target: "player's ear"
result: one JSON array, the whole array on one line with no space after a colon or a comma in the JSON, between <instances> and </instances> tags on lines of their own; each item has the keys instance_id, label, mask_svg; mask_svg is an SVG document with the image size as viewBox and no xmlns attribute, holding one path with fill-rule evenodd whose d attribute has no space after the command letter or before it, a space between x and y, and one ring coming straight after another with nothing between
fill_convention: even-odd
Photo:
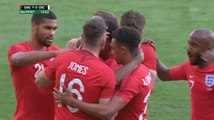
<instances>
[{"instance_id":1,"label":"player's ear","mask_svg":"<svg viewBox=\"0 0 214 120\"><path fill-rule=\"evenodd\" d=\"M80 40L82 44L85 43L85 38L84 34L81 34Z\"/></svg>"},{"instance_id":2,"label":"player's ear","mask_svg":"<svg viewBox=\"0 0 214 120\"><path fill-rule=\"evenodd\" d=\"M142 36L144 33L144 29L142 29L141 34Z\"/></svg>"},{"instance_id":3,"label":"player's ear","mask_svg":"<svg viewBox=\"0 0 214 120\"><path fill-rule=\"evenodd\" d=\"M32 22L31 25L32 25L32 29L33 31L37 28L37 24L34 22Z\"/></svg>"},{"instance_id":4,"label":"player's ear","mask_svg":"<svg viewBox=\"0 0 214 120\"><path fill-rule=\"evenodd\" d=\"M103 49L105 47L106 39L107 38L103 38L100 44Z\"/></svg>"},{"instance_id":5,"label":"player's ear","mask_svg":"<svg viewBox=\"0 0 214 120\"><path fill-rule=\"evenodd\" d=\"M122 54L126 54L128 50L127 47L126 47L122 45L120 46L120 50Z\"/></svg>"},{"instance_id":6,"label":"player's ear","mask_svg":"<svg viewBox=\"0 0 214 120\"><path fill-rule=\"evenodd\" d=\"M81 36L78 38L81 43L83 43L84 35L82 33Z\"/></svg>"},{"instance_id":7,"label":"player's ear","mask_svg":"<svg viewBox=\"0 0 214 120\"><path fill-rule=\"evenodd\" d=\"M107 38L106 34L104 35L103 35L101 39L102 39L100 44L104 49L104 47L106 43Z\"/></svg>"}]
</instances>

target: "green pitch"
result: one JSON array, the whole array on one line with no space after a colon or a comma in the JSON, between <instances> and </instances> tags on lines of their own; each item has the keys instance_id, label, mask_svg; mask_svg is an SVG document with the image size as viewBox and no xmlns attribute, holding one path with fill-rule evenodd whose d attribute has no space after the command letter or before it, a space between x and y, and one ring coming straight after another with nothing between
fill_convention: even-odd
<instances>
[{"instance_id":1,"label":"green pitch","mask_svg":"<svg viewBox=\"0 0 214 120\"><path fill-rule=\"evenodd\" d=\"M7 50L10 45L29 39L31 31L30 22L31 15L19 14L19 5L28 4L45 4L50 5L50 9L55 12L58 17L58 30L55 39L54 44L64 47L68 39L80 36L82 26L85 20L91 17L92 13L98 10L102 10L115 13L119 18L122 14L124 12L131 9L136 10L144 14L146 21L145 34L142 38L151 38L155 40L155 43L158 57L170 66L176 65L187 59L186 55L187 41L188 36L191 31L198 28L209 28L214 30L214 24L213 20L214 16L213 11L214 5L212 0L151 0L133 0L129 1L121 0L63 0L59 1L55 0L33 0L36 2L11 0L1 0L0 5L0 60L0 120L11 120L14 112L16 103L15 98L14 91L10 75L8 62L7 61ZM178 82L164 82L158 81L156 89L152 95L149 104L149 120L190 120L190 115L189 92L187 82L182 81Z\"/></svg>"}]
</instances>

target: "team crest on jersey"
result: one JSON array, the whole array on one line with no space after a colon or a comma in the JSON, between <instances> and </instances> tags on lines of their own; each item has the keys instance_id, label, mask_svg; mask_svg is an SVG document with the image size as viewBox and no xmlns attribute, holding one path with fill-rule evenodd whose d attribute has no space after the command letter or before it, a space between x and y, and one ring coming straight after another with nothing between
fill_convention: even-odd
<instances>
[{"instance_id":1,"label":"team crest on jersey","mask_svg":"<svg viewBox=\"0 0 214 120\"><path fill-rule=\"evenodd\" d=\"M214 86L214 75L206 75L205 82L205 83L207 87L211 87Z\"/></svg>"}]
</instances>

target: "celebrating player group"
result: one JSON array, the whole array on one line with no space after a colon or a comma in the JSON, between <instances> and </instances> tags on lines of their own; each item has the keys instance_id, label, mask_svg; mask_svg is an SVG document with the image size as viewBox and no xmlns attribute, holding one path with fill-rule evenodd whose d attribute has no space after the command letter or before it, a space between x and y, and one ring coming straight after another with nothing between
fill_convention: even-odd
<instances>
[{"instance_id":1,"label":"celebrating player group","mask_svg":"<svg viewBox=\"0 0 214 120\"><path fill-rule=\"evenodd\" d=\"M197 29L191 32L187 41L188 45L187 52L189 59L179 65L169 68L156 57L156 50L153 41L148 39L142 40L140 36L143 36L144 30L146 23L144 16L137 11L129 10L122 14L119 23L116 16L112 13L101 11L96 11L82 26L82 35L78 38L73 38L66 43L65 48L62 48L52 45L57 28L57 16L51 11L47 14L33 14L31 20L31 36L29 40L13 45L8 49L8 58L10 65L11 76L15 90L17 106L14 115L13 120L99 120L148 120L148 104L150 95L155 91L156 81L157 77L164 81L181 80L186 80L189 84L191 103L191 120L214 120L214 82L214 34L212 30L208 29Z\"/></svg>"}]
</instances>

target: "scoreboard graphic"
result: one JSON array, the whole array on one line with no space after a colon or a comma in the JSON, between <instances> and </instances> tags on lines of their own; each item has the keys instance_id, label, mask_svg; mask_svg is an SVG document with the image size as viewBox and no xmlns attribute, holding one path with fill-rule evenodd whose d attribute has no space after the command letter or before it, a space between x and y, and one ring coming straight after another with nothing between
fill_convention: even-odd
<instances>
[{"instance_id":1,"label":"scoreboard graphic","mask_svg":"<svg viewBox=\"0 0 214 120\"><path fill-rule=\"evenodd\" d=\"M48 14L50 9L50 5L20 5L19 12L21 14Z\"/></svg>"}]
</instances>

